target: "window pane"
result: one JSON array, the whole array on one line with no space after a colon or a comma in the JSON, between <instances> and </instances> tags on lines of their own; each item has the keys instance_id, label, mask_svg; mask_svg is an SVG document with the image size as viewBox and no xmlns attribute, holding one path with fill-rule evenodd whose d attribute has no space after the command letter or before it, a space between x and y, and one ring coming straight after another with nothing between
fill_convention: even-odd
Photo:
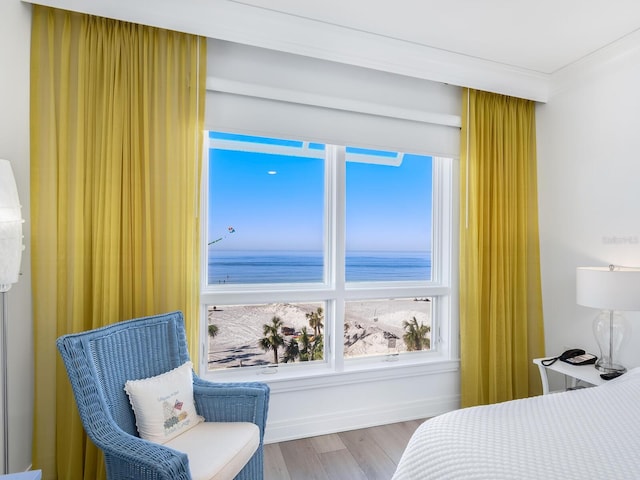
<instances>
[{"instance_id":1,"label":"window pane","mask_svg":"<svg viewBox=\"0 0 640 480\"><path fill-rule=\"evenodd\" d=\"M280 303L272 304L208 306L208 363L209 369L256 366L283 363L322 361L324 357L324 304L319 302L312 303Z\"/></svg>"},{"instance_id":2,"label":"window pane","mask_svg":"<svg viewBox=\"0 0 640 480\"><path fill-rule=\"evenodd\" d=\"M312 148L295 141L223 134L212 132L210 136L209 177L208 266L208 284L302 283L323 281L324 263L323 255L324 197L324 163L322 150L316 145Z\"/></svg>"},{"instance_id":3,"label":"window pane","mask_svg":"<svg viewBox=\"0 0 640 480\"><path fill-rule=\"evenodd\" d=\"M350 301L345 303L344 354L345 358L351 358L372 355L395 354L410 351L430 350L431 346L432 312L432 298L427 298L397 299Z\"/></svg>"},{"instance_id":4,"label":"window pane","mask_svg":"<svg viewBox=\"0 0 640 480\"><path fill-rule=\"evenodd\" d=\"M358 149L353 151L379 157L379 163L355 161L346 163L346 281L376 281L431 280L432 210L432 158L419 155L395 154ZM391 163L383 164L390 159Z\"/></svg>"}]
</instances>

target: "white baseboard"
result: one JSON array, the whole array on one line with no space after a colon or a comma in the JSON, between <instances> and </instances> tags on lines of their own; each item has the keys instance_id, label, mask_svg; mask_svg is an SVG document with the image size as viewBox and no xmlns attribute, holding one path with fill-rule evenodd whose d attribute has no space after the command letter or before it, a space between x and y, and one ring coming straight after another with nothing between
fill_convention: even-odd
<instances>
[{"instance_id":1,"label":"white baseboard","mask_svg":"<svg viewBox=\"0 0 640 480\"><path fill-rule=\"evenodd\" d=\"M460 408L460 395L450 395L423 400L406 402L388 407L374 409L361 407L356 409L333 412L329 414L303 418L296 418L275 422L268 422L265 434L265 443L267 444L363 428L417 419L427 418Z\"/></svg>"}]
</instances>

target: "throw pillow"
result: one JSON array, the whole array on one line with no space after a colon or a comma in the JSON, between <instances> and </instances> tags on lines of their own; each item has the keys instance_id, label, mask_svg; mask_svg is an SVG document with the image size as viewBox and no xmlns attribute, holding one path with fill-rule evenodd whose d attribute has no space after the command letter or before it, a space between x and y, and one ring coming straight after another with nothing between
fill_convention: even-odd
<instances>
[{"instance_id":1,"label":"throw pillow","mask_svg":"<svg viewBox=\"0 0 640 480\"><path fill-rule=\"evenodd\" d=\"M192 362L186 363L170 371L157 376L144 379L127 381L124 387L134 411L137 426L140 437L150 441L163 444L204 420L196 411L193 395Z\"/></svg>"}]
</instances>

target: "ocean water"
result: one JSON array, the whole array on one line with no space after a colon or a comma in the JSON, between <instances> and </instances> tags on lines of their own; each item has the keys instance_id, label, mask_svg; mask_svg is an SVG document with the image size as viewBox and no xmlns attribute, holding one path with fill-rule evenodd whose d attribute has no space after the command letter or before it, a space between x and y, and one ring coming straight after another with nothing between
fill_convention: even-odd
<instances>
[{"instance_id":1,"label":"ocean water","mask_svg":"<svg viewBox=\"0 0 640 480\"><path fill-rule=\"evenodd\" d=\"M228 283L233 284L278 283L308 283L323 282L323 261L321 252L273 252L225 251L210 252L208 262L208 284ZM346 280L350 282L373 281L384 281L431 280L431 252L350 252L346 258Z\"/></svg>"}]
</instances>

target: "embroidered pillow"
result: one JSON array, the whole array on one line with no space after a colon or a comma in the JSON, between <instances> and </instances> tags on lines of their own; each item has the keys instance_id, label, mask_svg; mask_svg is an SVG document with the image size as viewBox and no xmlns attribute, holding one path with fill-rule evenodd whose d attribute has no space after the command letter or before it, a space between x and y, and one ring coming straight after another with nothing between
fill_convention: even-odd
<instances>
[{"instance_id":1,"label":"embroidered pillow","mask_svg":"<svg viewBox=\"0 0 640 480\"><path fill-rule=\"evenodd\" d=\"M141 438L158 443L163 444L204 420L196 411L193 397L192 362L187 362L181 366L160 375L144 379L127 381L124 387L134 411L138 431Z\"/></svg>"}]
</instances>

